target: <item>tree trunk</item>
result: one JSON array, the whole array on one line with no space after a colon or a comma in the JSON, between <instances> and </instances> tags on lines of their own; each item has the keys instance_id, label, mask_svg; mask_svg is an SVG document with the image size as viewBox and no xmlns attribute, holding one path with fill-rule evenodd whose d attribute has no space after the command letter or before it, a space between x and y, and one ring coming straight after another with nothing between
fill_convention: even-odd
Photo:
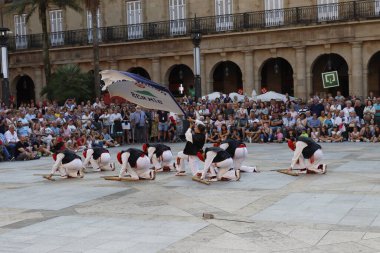
<instances>
[{"instance_id":1,"label":"tree trunk","mask_svg":"<svg viewBox=\"0 0 380 253\"><path fill-rule=\"evenodd\" d=\"M94 78L94 82L95 96L99 99L101 94L100 83L100 78L99 71L100 73L99 58L99 30L98 23L97 18L98 20L97 13L97 6L93 8L91 8L92 18L92 24L93 44L93 52Z\"/></svg>"},{"instance_id":2,"label":"tree trunk","mask_svg":"<svg viewBox=\"0 0 380 253\"><path fill-rule=\"evenodd\" d=\"M51 74L51 66L49 52L49 38L47 24L47 8L46 4L41 3L39 10L39 16L42 27L43 47L43 56L44 68L46 85L49 85Z\"/></svg>"}]
</instances>

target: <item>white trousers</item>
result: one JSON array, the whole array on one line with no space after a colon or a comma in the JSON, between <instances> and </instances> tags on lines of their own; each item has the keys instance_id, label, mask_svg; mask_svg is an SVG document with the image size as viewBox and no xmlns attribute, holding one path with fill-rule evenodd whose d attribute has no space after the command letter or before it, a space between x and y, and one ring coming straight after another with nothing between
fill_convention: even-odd
<instances>
[{"instance_id":1,"label":"white trousers","mask_svg":"<svg viewBox=\"0 0 380 253\"><path fill-rule=\"evenodd\" d=\"M151 167L152 169L152 164L150 163L150 159L146 156L142 157L139 157L137 160L135 169L129 166L127 173L132 177L130 178L137 179L141 178L146 179L151 179L152 177L152 173ZM122 159L123 163L126 162L128 162L125 157L124 159L123 157L128 153L123 153L122 155Z\"/></svg>"},{"instance_id":2,"label":"white trousers","mask_svg":"<svg viewBox=\"0 0 380 253\"><path fill-rule=\"evenodd\" d=\"M78 177L78 172L83 168L83 164L81 160L81 159L78 158L66 164L61 164L58 169L62 177L68 176L71 177Z\"/></svg>"},{"instance_id":3,"label":"white trousers","mask_svg":"<svg viewBox=\"0 0 380 253\"><path fill-rule=\"evenodd\" d=\"M218 180L221 180L221 178L226 178L232 180L237 180L235 169L232 169L234 162L232 158L229 158L225 160L220 162L211 164L210 168L211 172L211 176L213 176L214 172L212 171L216 171L216 175Z\"/></svg>"},{"instance_id":4,"label":"white trousers","mask_svg":"<svg viewBox=\"0 0 380 253\"><path fill-rule=\"evenodd\" d=\"M201 172L199 168L199 158L196 156L191 155L187 155L185 154L181 151L182 152L178 152L177 158L180 158L180 164L176 164L176 167L178 172L182 172L185 171L185 161L188 160L190 169L193 176L194 176L199 172Z\"/></svg>"},{"instance_id":5,"label":"white trousers","mask_svg":"<svg viewBox=\"0 0 380 253\"><path fill-rule=\"evenodd\" d=\"M323 157L323 153L321 149L319 149L313 154L312 158L312 162L311 159L305 159L302 155L300 156L298 161L299 161L294 167L295 170L305 169L313 171L317 173L321 173L321 172L318 168L322 163Z\"/></svg>"},{"instance_id":6,"label":"white trousers","mask_svg":"<svg viewBox=\"0 0 380 253\"><path fill-rule=\"evenodd\" d=\"M156 154L153 154L152 158L152 162L156 170L160 169L164 167L170 167L170 169L173 169L173 163L172 165L173 156L171 151L169 150L167 150L162 153L161 157L157 157Z\"/></svg>"},{"instance_id":7,"label":"white trousers","mask_svg":"<svg viewBox=\"0 0 380 253\"><path fill-rule=\"evenodd\" d=\"M246 147L240 147L242 148L238 148L235 150L235 154L233 159L234 161L234 169L236 170L240 170L244 172L251 172L249 173L255 172L256 168L254 165L254 167L248 166L244 166L242 165L246 158L248 154L248 151Z\"/></svg>"},{"instance_id":8,"label":"white trousers","mask_svg":"<svg viewBox=\"0 0 380 253\"><path fill-rule=\"evenodd\" d=\"M111 166L110 165L111 161L111 157L109 153L102 153L100 157L96 160L93 157L93 153L94 153L93 149L88 149L90 150L87 150L86 158L84 164L86 167L90 163L92 168L95 170L101 169L102 170L112 170Z\"/></svg>"}]
</instances>

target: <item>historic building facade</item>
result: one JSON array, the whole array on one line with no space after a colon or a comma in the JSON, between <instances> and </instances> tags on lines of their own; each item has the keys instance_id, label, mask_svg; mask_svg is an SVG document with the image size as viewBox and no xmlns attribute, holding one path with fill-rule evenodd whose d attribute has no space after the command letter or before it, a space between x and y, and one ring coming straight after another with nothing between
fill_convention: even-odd
<instances>
[{"instance_id":1,"label":"historic building facade","mask_svg":"<svg viewBox=\"0 0 380 253\"><path fill-rule=\"evenodd\" d=\"M311 94L341 91L345 95L366 96L371 91L380 96L380 0L347 1L335 0L164 0L150 1L102 0L99 8L98 15L101 69L115 69L134 72L167 86L174 92L178 92L178 88L181 83L187 92L194 81L192 32L197 28L202 32L201 59L202 95L214 91L235 92L242 88L249 96L254 88L258 92L263 88L306 98ZM41 29L37 15L33 15L27 24L24 16L13 13L4 13L4 25L13 31L10 41L10 69L11 93L20 101L34 98L39 99L41 88L45 85L41 49ZM92 50L91 15L85 10L81 13L68 9L62 10L53 7L48 12L51 49L51 58L53 69L62 64L76 63L85 71L92 70ZM336 88L323 89L321 73L331 71L338 71L340 86Z\"/></svg>"}]
</instances>

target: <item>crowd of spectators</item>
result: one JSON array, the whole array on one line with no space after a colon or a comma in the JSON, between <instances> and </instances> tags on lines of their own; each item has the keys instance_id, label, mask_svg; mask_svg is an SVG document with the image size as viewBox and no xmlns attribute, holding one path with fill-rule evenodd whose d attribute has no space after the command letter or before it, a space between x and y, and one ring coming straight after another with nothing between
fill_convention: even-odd
<instances>
[{"instance_id":1,"label":"crowd of spectators","mask_svg":"<svg viewBox=\"0 0 380 253\"><path fill-rule=\"evenodd\" d=\"M267 102L253 100L247 97L242 101L238 101L238 97L231 98L223 95L212 100L207 97L196 99L189 97L178 98L179 102L187 116L179 116L165 111L148 110L128 103L106 105L102 99L78 103L70 99L63 105L48 101L35 103L21 104L18 108L1 106L0 111L0 160L28 160L50 155L56 142L61 140L65 141L70 149L77 151L92 147L111 147L133 143L156 142L169 142L184 141L184 133L188 126L187 117L195 118L204 121L207 132L207 141L211 143L220 142L229 138L256 143L284 142L288 138L300 136L308 136L319 142L340 142L344 141L359 142L380 142L380 97L376 98L371 93L368 98L344 97L338 91L336 96L329 95L322 97L312 95L308 101L296 100L292 101L289 96L283 101L272 100Z\"/></svg>"}]
</instances>

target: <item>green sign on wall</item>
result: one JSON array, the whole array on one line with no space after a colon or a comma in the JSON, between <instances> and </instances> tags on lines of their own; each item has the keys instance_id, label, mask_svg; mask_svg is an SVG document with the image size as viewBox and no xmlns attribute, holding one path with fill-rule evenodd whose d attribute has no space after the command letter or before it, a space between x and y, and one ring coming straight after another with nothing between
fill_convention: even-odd
<instances>
[{"instance_id":1,"label":"green sign on wall","mask_svg":"<svg viewBox=\"0 0 380 253\"><path fill-rule=\"evenodd\" d=\"M339 80L338 73L337 71L334 71L330 72L326 72L322 73L322 76L323 86L325 89L339 86Z\"/></svg>"}]
</instances>

